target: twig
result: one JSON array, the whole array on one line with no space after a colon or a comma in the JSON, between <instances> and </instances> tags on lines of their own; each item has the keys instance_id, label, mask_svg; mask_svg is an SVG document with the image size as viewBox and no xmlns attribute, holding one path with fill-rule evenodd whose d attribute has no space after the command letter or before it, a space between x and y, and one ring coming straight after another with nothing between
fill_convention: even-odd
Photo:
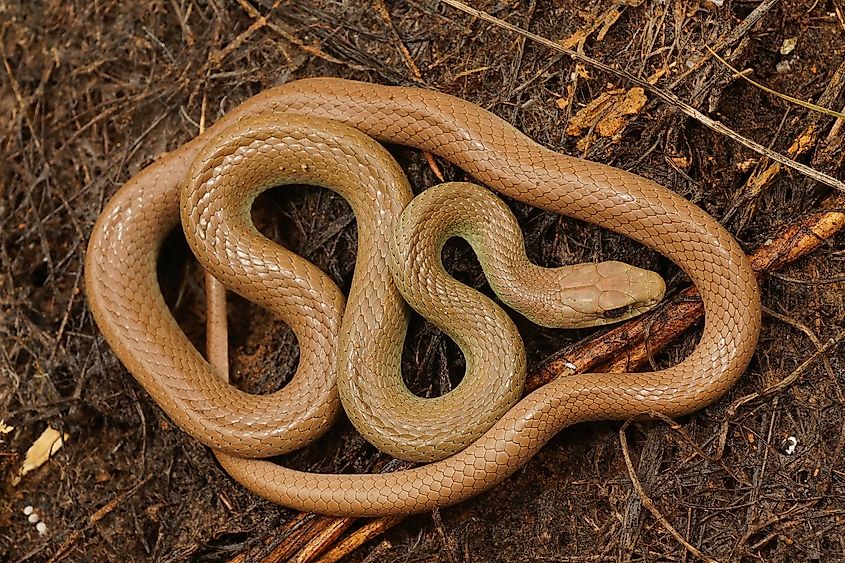
<instances>
[{"instance_id":1,"label":"twig","mask_svg":"<svg viewBox=\"0 0 845 563\"><path fill-rule=\"evenodd\" d=\"M238 49L253 33L267 25L267 17L260 14L250 4L244 0L239 0L239 4L254 20L250 26L222 49L217 50L210 55L208 64L209 68L214 68L220 65L227 56ZM277 8L282 0L276 0L268 10L268 14Z\"/></svg>"},{"instance_id":2,"label":"twig","mask_svg":"<svg viewBox=\"0 0 845 563\"><path fill-rule=\"evenodd\" d=\"M380 535L404 520L405 518L401 516L378 518L369 521L363 526L337 543L334 547L318 560L318 563L335 563L350 554L363 544Z\"/></svg>"},{"instance_id":3,"label":"twig","mask_svg":"<svg viewBox=\"0 0 845 563\"><path fill-rule=\"evenodd\" d=\"M398 47L404 58L406 66L416 80L421 79L421 74L419 69L411 54L394 23L389 11L384 0L374 0L374 6L375 10L380 17L389 27L397 43Z\"/></svg>"},{"instance_id":4,"label":"twig","mask_svg":"<svg viewBox=\"0 0 845 563\"><path fill-rule=\"evenodd\" d=\"M206 353L210 364L217 371L217 375L226 383L230 381L229 369L228 346L227 300L226 287L216 278L210 272L206 271L204 277L206 288L206 321L207 325L206 338ZM199 134L205 132L207 107L207 95L204 90L202 98L199 126Z\"/></svg>"},{"instance_id":5,"label":"twig","mask_svg":"<svg viewBox=\"0 0 845 563\"><path fill-rule=\"evenodd\" d=\"M261 15L247 0L238 0L239 5L256 21L246 30L242 33L223 50L219 51L213 55L212 62L214 66L218 65L226 56L232 52L250 35L257 30L265 26L271 29L284 39L301 49L305 52L334 64L344 65L355 70L367 70L363 67L332 56L318 47L307 44L277 23L269 21L267 16L280 5L281 0L276 0L265 15Z\"/></svg>"},{"instance_id":6,"label":"twig","mask_svg":"<svg viewBox=\"0 0 845 563\"><path fill-rule=\"evenodd\" d=\"M803 279L778 273L772 272L771 275L774 278L787 283L805 285L821 285L845 283L845 275L841 275L823 278Z\"/></svg>"},{"instance_id":7,"label":"twig","mask_svg":"<svg viewBox=\"0 0 845 563\"><path fill-rule=\"evenodd\" d=\"M737 27L733 29L725 36L716 42L710 51L718 53L727 47L734 44L749 32L751 28L759 22L780 0L765 0L758 5ZM687 78L694 73L709 60L709 56L705 53L695 64L672 82L669 86L669 90L673 90Z\"/></svg>"},{"instance_id":8,"label":"twig","mask_svg":"<svg viewBox=\"0 0 845 563\"><path fill-rule=\"evenodd\" d=\"M445 182L445 178L442 172L433 155L429 151L424 151L423 154L430 168L437 179L441 182Z\"/></svg>"},{"instance_id":9,"label":"twig","mask_svg":"<svg viewBox=\"0 0 845 563\"><path fill-rule=\"evenodd\" d=\"M795 170L819 182L841 191L845 193L845 183L830 176L806 166L741 135L722 123L709 117L680 99L673 94L660 88L621 69L614 68L596 59L566 48L551 40L518 27L482 11L470 7L457 0L440 0L443 2L466 13L518 34L522 35L550 48L564 53L575 59L589 64L604 71L629 81L643 88L705 126L734 140L754 151Z\"/></svg>"},{"instance_id":10,"label":"twig","mask_svg":"<svg viewBox=\"0 0 845 563\"><path fill-rule=\"evenodd\" d=\"M712 55L732 72L734 76L742 79L772 95L788 101L805 108L830 116L838 118L845 118L845 114L817 105L774 90L750 78L744 73L739 71L714 51L708 47L708 49Z\"/></svg>"},{"instance_id":11,"label":"twig","mask_svg":"<svg viewBox=\"0 0 845 563\"><path fill-rule=\"evenodd\" d=\"M759 392L749 394L734 401L727 410L722 425L717 450L717 456L719 459L724 451L727 440L728 429L731 421L740 407L753 401L770 397L776 395L790 386L816 361L842 342L845 338L845 331L841 331L827 342L800 365L788 376L783 379Z\"/></svg>"},{"instance_id":12,"label":"twig","mask_svg":"<svg viewBox=\"0 0 845 563\"><path fill-rule=\"evenodd\" d=\"M303 547L294 556L289 559L289 563L307 563L313 560L331 546L357 519L349 517L347 518L337 518L329 519L319 532ZM261 563L277 563L279 559L264 558Z\"/></svg>"},{"instance_id":13,"label":"twig","mask_svg":"<svg viewBox=\"0 0 845 563\"><path fill-rule=\"evenodd\" d=\"M626 431L629 425L638 419L635 417L627 420L619 430L619 437L626 466L632 483L635 490L643 505L666 530L693 555L709 563L718 563L718 561L703 553L697 548L689 543L668 521L657 508L653 501L645 492L636 475L630 456L627 442Z\"/></svg>"},{"instance_id":14,"label":"twig","mask_svg":"<svg viewBox=\"0 0 845 563\"><path fill-rule=\"evenodd\" d=\"M73 531L60 547L54 555L49 559L49 563L54 563L64 558L72 547L82 536L87 531L124 502L131 496L152 479L154 475L149 475L141 481L129 489L119 495L89 516L87 523L83 528Z\"/></svg>"},{"instance_id":15,"label":"twig","mask_svg":"<svg viewBox=\"0 0 845 563\"><path fill-rule=\"evenodd\" d=\"M0 36L0 57L3 61L3 65L24 120L44 165L49 168L49 160L45 158L43 144L28 109L27 104L23 97L20 87L6 55L5 48L5 28Z\"/></svg>"},{"instance_id":16,"label":"twig","mask_svg":"<svg viewBox=\"0 0 845 563\"><path fill-rule=\"evenodd\" d=\"M776 312L769 308L764 306L763 310L766 315L781 321L791 326L804 333L818 350L824 345L812 329L797 320L782 314ZM823 364L833 382L836 383L836 376L828 358L823 358Z\"/></svg>"},{"instance_id":17,"label":"twig","mask_svg":"<svg viewBox=\"0 0 845 563\"><path fill-rule=\"evenodd\" d=\"M171 5L178 19L182 33L182 37L188 47L193 47L195 43L195 37L187 22L187 18L189 15L193 6L189 6L187 11L185 14L175 0L170 0Z\"/></svg>"},{"instance_id":18,"label":"twig","mask_svg":"<svg viewBox=\"0 0 845 563\"><path fill-rule=\"evenodd\" d=\"M306 544L316 537L328 526L333 522L334 518L327 517L313 513L299 513L292 521L294 527L287 527L282 534L274 533L278 538L279 542L270 554L261 559L261 563L288 561L299 550L301 546Z\"/></svg>"}]
</instances>

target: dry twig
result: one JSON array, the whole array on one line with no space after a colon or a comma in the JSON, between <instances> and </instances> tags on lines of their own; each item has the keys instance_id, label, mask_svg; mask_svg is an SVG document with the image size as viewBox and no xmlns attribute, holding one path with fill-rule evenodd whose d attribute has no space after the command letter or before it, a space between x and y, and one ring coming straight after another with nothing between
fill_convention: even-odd
<instances>
[{"instance_id":1,"label":"dry twig","mask_svg":"<svg viewBox=\"0 0 845 563\"><path fill-rule=\"evenodd\" d=\"M627 441L626 432L629 425L637 419L632 417L624 423L619 431L619 436L623 454L628 473L634 488L643 505L647 508L652 515L661 525L665 529L680 543L691 553L698 558L711 563L719 563L715 559L703 553L697 548L689 543L668 521L657 508L653 501L645 492L638 479L630 457Z\"/></svg>"},{"instance_id":2,"label":"dry twig","mask_svg":"<svg viewBox=\"0 0 845 563\"><path fill-rule=\"evenodd\" d=\"M715 120L678 98L673 94L631 74L624 70L615 68L596 59L566 48L551 40L533 33L479 10L470 7L457 0L440 0L452 7L508 30L522 35L557 51L563 52L571 57L640 86L710 129L725 135L752 150L797 171L819 182L841 191L845 193L845 184L839 180L791 159L739 134L719 121Z\"/></svg>"}]
</instances>

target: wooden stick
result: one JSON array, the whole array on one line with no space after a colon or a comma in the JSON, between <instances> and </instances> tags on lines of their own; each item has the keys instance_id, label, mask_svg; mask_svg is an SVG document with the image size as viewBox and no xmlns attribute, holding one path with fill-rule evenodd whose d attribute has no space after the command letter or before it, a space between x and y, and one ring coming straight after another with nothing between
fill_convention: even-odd
<instances>
[{"instance_id":1,"label":"wooden stick","mask_svg":"<svg viewBox=\"0 0 845 563\"><path fill-rule=\"evenodd\" d=\"M704 311L696 288L688 288L654 311L594 337L579 345L573 350L563 350L551 356L529 378L525 388L533 390L560 376L587 371L618 372L631 371L646 363L650 355L662 349L672 340L703 317ZM826 200L818 211L812 212L796 223L787 227L780 235L751 254L750 258L753 269L759 273L774 271L812 252L827 240L845 227L845 197L837 195Z\"/></svg>"}]
</instances>

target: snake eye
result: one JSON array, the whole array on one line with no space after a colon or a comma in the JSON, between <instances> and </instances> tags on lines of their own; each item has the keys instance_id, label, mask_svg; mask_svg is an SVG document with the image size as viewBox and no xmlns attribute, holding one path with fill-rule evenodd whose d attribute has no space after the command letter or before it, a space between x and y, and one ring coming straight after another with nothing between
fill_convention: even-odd
<instances>
[{"instance_id":1,"label":"snake eye","mask_svg":"<svg viewBox=\"0 0 845 563\"><path fill-rule=\"evenodd\" d=\"M603 310L602 316L606 319L613 319L618 318L623 316L631 310L631 306L629 305L620 307L604 311Z\"/></svg>"}]
</instances>

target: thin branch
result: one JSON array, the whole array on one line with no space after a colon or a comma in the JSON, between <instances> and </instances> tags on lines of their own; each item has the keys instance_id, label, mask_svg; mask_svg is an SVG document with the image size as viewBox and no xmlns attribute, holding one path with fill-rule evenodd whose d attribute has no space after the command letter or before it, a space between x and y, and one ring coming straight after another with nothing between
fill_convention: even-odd
<instances>
[{"instance_id":1,"label":"thin branch","mask_svg":"<svg viewBox=\"0 0 845 563\"><path fill-rule=\"evenodd\" d=\"M845 184L837 179L787 157L739 134L724 124L709 117L680 99L673 94L660 88L621 69L614 68L596 59L566 48L551 40L533 33L479 10L470 7L457 0L440 0L445 3L468 14L528 38L552 49L566 54L575 59L588 64L638 85L705 126L734 140L754 151L795 170L815 180L845 193Z\"/></svg>"},{"instance_id":2,"label":"thin branch","mask_svg":"<svg viewBox=\"0 0 845 563\"><path fill-rule=\"evenodd\" d=\"M711 48L707 47L711 54L721 63L725 66L737 77L742 79L772 95L791 102L807 109L838 118L845 118L845 114L794 97L774 90L750 78L738 70L715 52Z\"/></svg>"},{"instance_id":3,"label":"thin branch","mask_svg":"<svg viewBox=\"0 0 845 563\"><path fill-rule=\"evenodd\" d=\"M627 420L619 430L619 437L626 466L633 486L643 505L661 525L668 532L692 554L696 557L710 563L718 563L718 561L707 555L691 544L673 527L657 508L653 501L645 492L638 479L630 457L626 434L626 430L630 424L639 418L635 417Z\"/></svg>"}]
</instances>

